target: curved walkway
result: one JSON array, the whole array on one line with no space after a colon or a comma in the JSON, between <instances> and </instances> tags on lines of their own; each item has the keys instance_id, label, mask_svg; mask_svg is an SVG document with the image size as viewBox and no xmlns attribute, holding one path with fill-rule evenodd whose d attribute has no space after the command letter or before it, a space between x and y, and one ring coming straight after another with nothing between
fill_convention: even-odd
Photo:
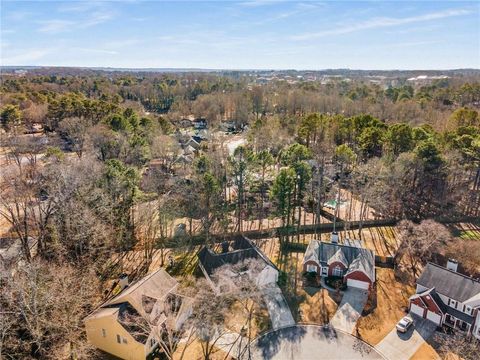
<instances>
[{"instance_id":1,"label":"curved walkway","mask_svg":"<svg viewBox=\"0 0 480 360\"><path fill-rule=\"evenodd\" d=\"M336 359L340 360L363 359L384 359L384 357L371 346L354 336L328 326L304 325L296 325L268 332L255 340L251 346L252 359L299 360L307 360L323 358L331 360ZM243 359L248 359L248 355L244 354Z\"/></svg>"}]
</instances>

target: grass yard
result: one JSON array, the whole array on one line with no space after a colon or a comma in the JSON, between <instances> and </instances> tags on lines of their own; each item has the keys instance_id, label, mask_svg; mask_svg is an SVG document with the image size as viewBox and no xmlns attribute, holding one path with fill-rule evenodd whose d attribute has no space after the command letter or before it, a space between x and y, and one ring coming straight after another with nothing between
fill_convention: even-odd
<instances>
[{"instance_id":1,"label":"grass yard","mask_svg":"<svg viewBox=\"0 0 480 360\"><path fill-rule=\"evenodd\" d=\"M376 268L377 286L377 305L371 313L366 316L360 318L357 324L358 335L364 340L373 345L377 344L392 330L395 325L406 313L409 298L415 291L414 287L403 283L400 279L396 278L392 269Z\"/></svg>"},{"instance_id":2,"label":"grass yard","mask_svg":"<svg viewBox=\"0 0 480 360\"><path fill-rule=\"evenodd\" d=\"M278 239L269 239L270 241L264 243L263 248L268 251L267 254L283 273L285 281L281 285L282 290L292 312L293 317L298 322L306 323L327 324L336 311L337 307L337 303L332 298L327 290L311 287L303 287L303 271L302 267L303 253L290 252L279 256Z\"/></svg>"},{"instance_id":3,"label":"grass yard","mask_svg":"<svg viewBox=\"0 0 480 360\"><path fill-rule=\"evenodd\" d=\"M200 360L204 358L203 355L201 344L198 340L194 340L185 350L182 358L182 353L184 349L184 344L180 344L173 355L173 360L177 360L182 359L187 360ZM210 360L227 360L232 359L227 353L217 348L214 348L213 352L210 356Z\"/></svg>"},{"instance_id":4,"label":"grass yard","mask_svg":"<svg viewBox=\"0 0 480 360\"><path fill-rule=\"evenodd\" d=\"M410 360L434 360L441 359L439 355L432 346L425 342L417 351L411 358Z\"/></svg>"},{"instance_id":5,"label":"grass yard","mask_svg":"<svg viewBox=\"0 0 480 360\"><path fill-rule=\"evenodd\" d=\"M457 237L459 237L466 240L480 240L480 226L479 224L471 223L459 223L455 224L451 224L449 227L451 230L453 235Z\"/></svg>"}]
</instances>

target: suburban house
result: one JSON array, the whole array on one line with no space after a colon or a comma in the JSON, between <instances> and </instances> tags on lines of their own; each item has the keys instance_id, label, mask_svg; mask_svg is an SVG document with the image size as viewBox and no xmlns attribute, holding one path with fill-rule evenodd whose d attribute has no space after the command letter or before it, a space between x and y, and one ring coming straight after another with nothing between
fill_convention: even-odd
<instances>
[{"instance_id":1,"label":"suburban house","mask_svg":"<svg viewBox=\"0 0 480 360\"><path fill-rule=\"evenodd\" d=\"M218 291L212 276L216 270L224 265L229 264L233 265L249 259L257 259L263 263L264 267L255 280L258 286L274 285L278 280L279 270L257 246L249 239L242 235L237 235L232 242L226 242L222 243L222 249L220 253L215 252L206 246L198 253L199 267L207 280L214 290Z\"/></svg>"},{"instance_id":2,"label":"suburban house","mask_svg":"<svg viewBox=\"0 0 480 360\"><path fill-rule=\"evenodd\" d=\"M149 359L158 348L158 341L168 323L169 329L179 329L191 312L191 300L175 293L178 286L177 281L161 268L129 286L126 280L122 291L113 298L107 301L87 317L84 321L89 342L102 351L123 359Z\"/></svg>"},{"instance_id":3,"label":"suburban house","mask_svg":"<svg viewBox=\"0 0 480 360\"><path fill-rule=\"evenodd\" d=\"M449 260L446 268L432 263L427 264L421 275L416 282L416 294L409 298L409 311L433 322L439 326L443 325L465 333L466 334L471 334L480 340L480 280L472 278L458 272L458 263L454 260Z\"/></svg>"},{"instance_id":4,"label":"suburban house","mask_svg":"<svg viewBox=\"0 0 480 360\"><path fill-rule=\"evenodd\" d=\"M312 240L309 244L304 255L303 264L303 270L306 272L313 272L322 277L329 277L333 276L342 278L348 287L351 287L370 290L375 281L375 257L373 251L360 247L359 244L343 245L333 242L330 243Z\"/></svg>"},{"instance_id":5,"label":"suburban house","mask_svg":"<svg viewBox=\"0 0 480 360\"><path fill-rule=\"evenodd\" d=\"M198 130L205 129L207 128L207 120L204 118L197 118L193 120L193 124L194 128Z\"/></svg>"}]
</instances>

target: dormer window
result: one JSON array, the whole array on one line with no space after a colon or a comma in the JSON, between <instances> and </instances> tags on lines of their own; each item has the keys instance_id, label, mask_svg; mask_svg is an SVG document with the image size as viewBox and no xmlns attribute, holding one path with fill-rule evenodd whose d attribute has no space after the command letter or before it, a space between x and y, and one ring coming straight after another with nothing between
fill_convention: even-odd
<instances>
[{"instance_id":1,"label":"dormer window","mask_svg":"<svg viewBox=\"0 0 480 360\"><path fill-rule=\"evenodd\" d=\"M449 299L449 303L448 305L454 308L456 307L457 303L458 302L452 299Z\"/></svg>"},{"instance_id":2,"label":"dormer window","mask_svg":"<svg viewBox=\"0 0 480 360\"><path fill-rule=\"evenodd\" d=\"M472 311L472 308L470 306L466 306L465 312L470 315L471 315Z\"/></svg>"}]
</instances>

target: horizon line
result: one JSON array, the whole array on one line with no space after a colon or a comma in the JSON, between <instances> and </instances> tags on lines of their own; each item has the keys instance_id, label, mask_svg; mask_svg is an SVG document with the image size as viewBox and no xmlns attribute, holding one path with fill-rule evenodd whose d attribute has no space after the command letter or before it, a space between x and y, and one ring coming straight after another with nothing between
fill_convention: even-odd
<instances>
[{"instance_id":1,"label":"horizon line","mask_svg":"<svg viewBox=\"0 0 480 360\"><path fill-rule=\"evenodd\" d=\"M330 68L305 69L299 68L224 68L180 67L126 67L104 66L82 66L60 65L0 65L0 69L7 68L57 68L80 69L84 69L101 70L105 69L116 70L160 70L195 71L201 70L202 71L240 71L238 72L247 71L295 71L299 72L312 71L330 71L334 70L361 71L448 71L469 70L480 71L480 68L465 67L451 68L427 68L423 69L403 68L391 68L387 69L375 68L350 68L346 67Z\"/></svg>"}]
</instances>

